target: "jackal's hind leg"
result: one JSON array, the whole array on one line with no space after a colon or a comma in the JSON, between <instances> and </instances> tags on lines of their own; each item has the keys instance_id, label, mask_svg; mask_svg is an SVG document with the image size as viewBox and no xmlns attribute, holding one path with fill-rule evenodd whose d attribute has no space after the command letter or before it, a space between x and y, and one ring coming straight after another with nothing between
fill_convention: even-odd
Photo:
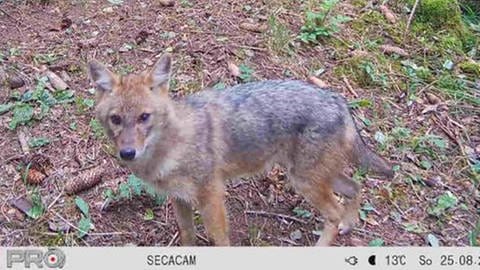
<instances>
[{"instance_id":1,"label":"jackal's hind leg","mask_svg":"<svg viewBox=\"0 0 480 270\"><path fill-rule=\"evenodd\" d=\"M358 220L358 210L360 206L361 200L361 186L356 182L349 177L342 173L333 179L332 187L334 192L341 195L345 197L344 211L342 215L342 220L339 226L339 234L343 235L349 233L353 228Z\"/></svg>"},{"instance_id":2,"label":"jackal's hind leg","mask_svg":"<svg viewBox=\"0 0 480 270\"><path fill-rule=\"evenodd\" d=\"M337 201L334 195L330 182L326 181L314 181L315 175L308 176L306 175L301 177L297 176L291 176L293 184L298 192L304 196L313 206L317 208L325 219L324 229L320 238L315 245L320 246L328 246L332 244L338 232L338 227L341 221L343 211L343 207Z\"/></svg>"}]
</instances>

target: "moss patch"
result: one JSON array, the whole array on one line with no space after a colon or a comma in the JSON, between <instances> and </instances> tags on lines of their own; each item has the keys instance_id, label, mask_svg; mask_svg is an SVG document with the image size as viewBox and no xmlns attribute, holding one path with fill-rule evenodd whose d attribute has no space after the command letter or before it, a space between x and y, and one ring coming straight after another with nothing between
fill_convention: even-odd
<instances>
[{"instance_id":1,"label":"moss patch","mask_svg":"<svg viewBox=\"0 0 480 270\"><path fill-rule=\"evenodd\" d=\"M480 76L480 64L476 62L471 61L467 61L459 64L459 68L465 73L471 74L476 76Z\"/></svg>"},{"instance_id":2,"label":"moss patch","mask_svg":"<svg viewBox=\"0 0 480 270\"><path fill-rule=\"evenodd\" d=\"M461 13L459 4L457 0L422 0L419 5L416 16L416 20L423 23L426 23L437 29L437 28L454 27L456 28L462 25L461 17Z\"/></svg>"}]
</instances>

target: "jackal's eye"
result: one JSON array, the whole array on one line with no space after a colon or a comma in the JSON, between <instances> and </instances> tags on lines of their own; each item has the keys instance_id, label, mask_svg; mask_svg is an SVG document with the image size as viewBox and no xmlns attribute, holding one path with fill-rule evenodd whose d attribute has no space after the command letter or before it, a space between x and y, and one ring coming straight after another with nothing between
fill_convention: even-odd
<instances>
[{"instance_id":1,"label":"jackal's eye","mask_svg":"<svg viewBox=\"0 0 480 270\"><path fill-rule=\"evenodd\" d=\"M145 122L149 119L150 115L149 113L142 113L139 117L138 121L141 122Z\"/></svg>"},{"instance_id":2,"label":"jackal's eye","mask_svg":"<svg viewBox=\"0 0 480 270\"><path fill-rule=\"evenodd\" d=\"M115 125L120 125L122 121L120 116L116 115L111 115L110 117L110 121Z\"/></svg>"}]
</instances>

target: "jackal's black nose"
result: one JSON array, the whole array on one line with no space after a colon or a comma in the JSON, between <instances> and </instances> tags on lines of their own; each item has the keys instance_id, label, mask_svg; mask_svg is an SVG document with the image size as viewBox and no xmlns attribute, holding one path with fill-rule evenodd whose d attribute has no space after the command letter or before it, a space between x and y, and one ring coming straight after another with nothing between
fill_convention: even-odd
<instances>
[{"instance_id":1,"label":"jackal's black nose","mask_svg":"<svg viewBox=\"0 0 480 270\"><path fill-rule=\"evenodd\" d=\"M120 157L124 160L133 160L135 157L136 152L135 149L131 148L120 149Z\"/></svg>"}]
</instances>

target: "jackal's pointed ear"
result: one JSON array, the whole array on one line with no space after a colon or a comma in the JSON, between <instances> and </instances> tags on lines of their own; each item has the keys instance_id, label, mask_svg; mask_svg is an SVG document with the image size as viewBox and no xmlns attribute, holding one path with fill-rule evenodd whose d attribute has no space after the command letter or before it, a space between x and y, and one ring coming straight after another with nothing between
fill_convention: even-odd
<instances>
[{"instance_id":1,"label":"jackal's pointed ear","mask_svg":"<svg viewBox=\"0 0 480 270\"><path fill-rule=\"evenodd\" d=\"M150 73L150 78L152 83L151 87L153 91L157 92L162 95L168 95L171 69L171 55L167 53L164 53L154 66Z\"/></svg>"},{"instance_id":2,"label":"jackal's pointed ear","mask_svg":"<svg viewBox=\"0 0 480 270\"><path fill-rule=\"evenodd\" d=\"M115 80L115 74L110 71L102 64L95 60L93 60L88 63L88 67L89 75L96 88L98 93L101 95L108 92L112 91Z\"/></svg>"}]
</instances>

